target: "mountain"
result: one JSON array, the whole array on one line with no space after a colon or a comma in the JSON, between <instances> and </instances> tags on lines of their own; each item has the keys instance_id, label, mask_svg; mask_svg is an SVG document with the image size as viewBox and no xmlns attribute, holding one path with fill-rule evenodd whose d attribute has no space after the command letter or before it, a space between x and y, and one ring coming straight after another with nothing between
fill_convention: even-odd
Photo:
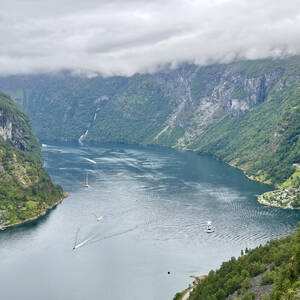
<instances>
[{"instance_id":1,"label":"mountain","mask_svg":"<svg viewBox=\"0 0 300 300\"><path fill-rule=\"evenodd\" d=\"M233 166L240 168L251 178L275 185L280 189L261 196L258 201L265 204L289 208L300 207L300 143L299 139L300 125L300 56L284 58L234 62L230 64L199 66L185 64L175 69L168 69L152 74L137 74L131 77L113 77L105 78L98 76L91 78L73 75L68 72L53 74L0 77L0 87L12 96L31 118L33 129L41 140L89 143L116 142L123 143L156 144L164 146L187 149L211 155Z\"/></svg>"},{"instance_id":2,"label":"mountain","mask_svg":"<svg viewBox=\"0 0 300 300\"><path fill-rule=\"evenodd\" d=\"M42 157L38 142L31 130L29 119L8 96L0 92L0 227L3 228L13 225L19 224L35 218L46 213L47 210L57 204L63 197L63 192L60 186L54 185L42 165Z\"/></svg>"},{"instance_id":3,"label":"mountain","mask_svg":"<svg viewBox=\"0 0 300 300\"><path fill-rule=\"evenodd\" d=\"M237 259L233 257L230 261L224 262L218 270L214 271L210 271L208 275L201 278L195 277L194 287L186 290L175 295L174 300L179 300L183 299L184 294L190 291L189 297L184 298L190 300L223 300L227 299L244 300L260 299L267 300L293 300L300 299L300 286L299 282L300 270L300 229L299 227L294 235L277 240L270 241L266 245L257 247L256 249L250 250L246 249L246 254L242 251L241 256Z\"/></svg>"}]
</instances>

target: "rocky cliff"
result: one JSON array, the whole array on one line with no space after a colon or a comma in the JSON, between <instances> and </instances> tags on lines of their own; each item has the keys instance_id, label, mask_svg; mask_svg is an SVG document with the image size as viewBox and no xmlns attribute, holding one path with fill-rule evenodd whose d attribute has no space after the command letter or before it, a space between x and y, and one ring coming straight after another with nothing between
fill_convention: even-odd
<instances>
[{"instance_id":1,"label":"rocky cliff","mask_svg":"<svg viewBox=\"0 0 300 300\"><path fill-rule=\"evenodd\" d=\"M58 186L53 184L50 178L42 167L41 158L41 154L37 140L31 131L28 117L23 113L9 97L0 92L0 226L2 229L8 226L19 224L35 218L46 213L47 209L51 208L63 198L63 190Z\"/></svg>"},{"instance_id":2,"label":"rocky cliff","mask_svg":"<svg viewBox=\"0 0 300 300\"><path fill-rule=\"evenodd\" d=\"M40 159L41 155L38 142L36 138L33 134L30 127L29 118L19 109L16 106L12 99L0 91L0 99L1 97L0 106L0 139L21 150L28 152L30 152Z\"/></svg>"}]
</instances>

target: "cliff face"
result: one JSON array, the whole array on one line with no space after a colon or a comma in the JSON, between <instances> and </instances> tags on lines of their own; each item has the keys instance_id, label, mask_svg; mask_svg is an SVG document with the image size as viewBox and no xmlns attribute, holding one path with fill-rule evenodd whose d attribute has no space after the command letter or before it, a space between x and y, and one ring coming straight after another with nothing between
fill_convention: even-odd
<instances>
[{"instance_id":1,"label":"cliff face","mask_svg":"<svg viewBox=\"0 0 300 300\"><path fill-rule=\"evenodd\" d=\"M29 119L21 110L17 108L16 104L6 95L0 92L0 139L21 150L28 152L30 152L36 156L36 158L41 159L41 155L38 142L36 138L33 134L30 127Z\"/></svg>"},{"instance_id":2,"label":"cliff face","mask_svg":"<svg viewBox=\"0 0 300 300\"><path fill-rule=\"evenodd\" d=\"M9 97L1 93L0 96L0 227L4 227L20 223L43 214L58 201L62 200L63 194L62 189L52 183L50 178L42 167L41 158L41 154L38 143L31 131L28 118L16 105Z\"/></svg>"},{"instance_id":3,"label":"cliff face","mask_svg":"<svg viewBox=\"0 0 300 300\"><path fill-rule=\"evenodd\" d=\"M283 184L295 187L299 184L293 165L299 163L299 115L300 57L291 57L286 59L245 61L222 65L214 65L202 67L191 65L183 65L175 69L164 70L153 74L138 74L131 77L89 78L71 76L68 72L49 75L15 76L0 78L0 87L9 93L31 117L34 131L42 139L49 141L77 141L84 143L117 142L147 144L157 144L165 146L196 150L203 153L208 153L230 164L241 168L251 177L262 181L279 185ZM6 131L9 136L9 125Z\"/></svg>"},{"instance_id":4,"label":"cliff face","mask_svg":"<svg viewBox=\"0 0 300 300\"><path fill-rule=\"evenodd\" d=\"M172 78L177 89L181 90L181 94L174 95L171 97L179 99L177 107L165 123L163 130L154 138L153 142L169 145L170 137L172 146L186 148L193 144L197 139L206 129L211 124L217 123L227 116L233 116L237 118L254 107L264 102L272 89L280 79L283 73L281 69L270 70L258 75L256 74L249 74L239 69L237 65L233 65L202 67L204 68L197 68L188 76L183 73L176 78ZM178 137L178 131L182 132Z\"/></svg>"},{"instance_id":5,"label":"cliff face","mask_svg":"<svg viewBox=\"0 0 300 300\"><path fill-rule=\"evenodd\" d=\"M13 136L12 131L12 123L4 116L2 115L4 114L3 111L0 111L0 116L2 123L1 121L0 128L0 136L4 141L11 140L12 140Z\"/></svg>"}]
</instances>

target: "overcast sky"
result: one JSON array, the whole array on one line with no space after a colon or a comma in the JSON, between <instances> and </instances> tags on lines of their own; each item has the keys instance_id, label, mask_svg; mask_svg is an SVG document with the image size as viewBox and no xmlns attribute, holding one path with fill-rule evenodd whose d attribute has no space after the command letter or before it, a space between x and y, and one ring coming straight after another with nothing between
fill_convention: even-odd
<instances>
[{"instance_id":1,"label":"overcast sky","mask_svg":"<svg viewBox=\"0 0 300 300\"><path fill-rule=\"evenodd\" d=\"M109 75L121 74L130 75L136 72L150 72L167 64L175 65L184 61L206 64L217 62L228 62L234 59L251 59L300 53L300 0L294 0L178 0L21 0L0 0L0 74L12 74L46 72L64 69Z\"/></svg>"}]
</instances>

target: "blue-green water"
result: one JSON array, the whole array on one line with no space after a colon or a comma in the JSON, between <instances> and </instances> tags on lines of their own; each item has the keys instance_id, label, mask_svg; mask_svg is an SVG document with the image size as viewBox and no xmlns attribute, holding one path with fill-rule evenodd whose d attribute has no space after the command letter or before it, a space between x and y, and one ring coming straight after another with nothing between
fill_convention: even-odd
<instances>
[{"instance_id":1,"label":"blue-green water","mask_svg":"<svg viewBox=\"0 0 300 300\"><path fill-rule=\"evenodd\" d=\"M146 148L135 146L106 145L101 147L49 146L43 149L45 166L55 182L61 184L70 196L46 217L32 224L0 232L0 283L1 299L10 300L81 300L86 299L127 300L163 300L172 299L175 293L185 288L191 281L188 275L201 275L219 266L221 262L239 254L241 249L254 247L270 239L293 233L299 218L300 212L281 210L262 206L257 203L255 195L267 191L270 187L247 179L240 171L207 157L202 157L192 153L159 148ZM207 220L212 220L216 230L210 235L204 231ZM84 244L73 252L72 248L77 228L80 228L78 242ZM83 187L86 172L88 172L90 188ZM98 222L93 213L104 218Z\"/></svg>"}]
</instances>

